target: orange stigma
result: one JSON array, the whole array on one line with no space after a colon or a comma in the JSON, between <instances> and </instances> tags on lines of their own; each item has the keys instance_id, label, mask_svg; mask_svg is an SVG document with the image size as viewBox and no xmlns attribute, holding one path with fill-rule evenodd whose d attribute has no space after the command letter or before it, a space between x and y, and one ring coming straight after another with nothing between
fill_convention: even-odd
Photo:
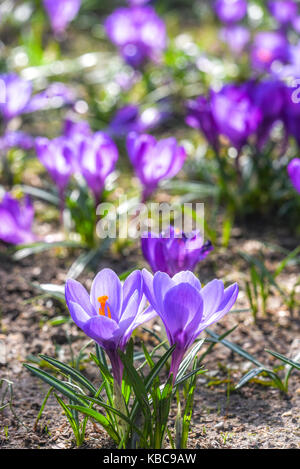
<instances>
[{"instance_id":1,"label":"orange stigma","mask_svg":"<svg viewBox=\"0 0 300 469\"><path fill-rule=\"evenodd\" d=\"M102 296L98 298L98 302L100 303L99 314L103 316L105 316L105 305L106 307L108 316L111 320L111 314L110 309L108 305L106 305L107 299L108 301L108 296Z\"/></svg>"}]
</instances>

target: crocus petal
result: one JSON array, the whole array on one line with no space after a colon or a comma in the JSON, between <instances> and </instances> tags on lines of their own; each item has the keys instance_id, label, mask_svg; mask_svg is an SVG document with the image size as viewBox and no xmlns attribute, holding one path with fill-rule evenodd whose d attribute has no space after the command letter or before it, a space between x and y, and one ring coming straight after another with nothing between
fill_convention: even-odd
<instances>
[{"instance_id":1,"label":"crocus petal","mask_svg":"<svg viewBox=\"0 0 300 469\"><path fill-rule=\"evenodd\" d=\"M172 279L176 284L184 283L188 283L198 290L201 290L201 284L198 278L190 271L182 271L173 276Z\"/></svg>"},{"instance_id":2,"label":"crocus petal","mask_svg":"<svg viewBox=\"0 0 300 469\"><path fill-rule=\"evenodd\" d=\"M162 272L158 272L154 275L153 284L153 289L156 300L156 302L157 306L160 311L163 311L164 298L167 292L171 288L175 286L175 284L171 278L166 273Z\"/></svg>"},{"instance_id":3,"label":"crocus petal","mask_svg":"<svg viewBox=\"0 0 300 469\"><path fill-rule=\"evenodd\" d=\"M99 303L98 298L104 296L108 296L107 305L109 306L112 318L117 321L118 321L120 317L121 309L123 298L123 292L121 283L116 273L111 270L106 268L99 272L96 276L92 283L90 296L91 302L97 312L100 306Z\"/></svg>"},{"instance_id":4,"label":"crocus petal","mask_svg":"<svg viewBox=\"0 0 300 469\"><path fill-rule=\"evenodd\" d=\"M224 286L222 281L215 279L210 282L204 287L203 287L201 291L201 295L203 299L204 305L203 318L205 320L212 315L217 311L222 300L224 292Z\"/></svg>"},{"instance_id":5,"label":"crocus petal","mask_svg":"<svg viewBox=\"0 0 300 469\"><path fill-rule=\"evenodd\" d=\"M77 303L71 302L73 301L68 301L68 306L70 313L71 316L76 325L85 331L85 324L86 326L88 320L91 318L87 312Z\"/></svg>"},{"instance_id":6,"label":"crocus petal","mask_svg":"<svg viewBox=\"0 0 300 469\"><path fill-rule=\"evenodd\" d=\"M73 279L68 279L66 283L65 292L66 301L69 308L69 303L71 302L79 304L89 317L93 317L97 314L95 310L90 301L90 297L85 288L77 281Z\"/></svg>"},{"instance_id":7,"label":"crocus petal","mask_svg":"<svg viewBox=\"0 0 300 469\"><path fill-rule=\"evenodd\" d=\"M172 346L177 341L179 341L183 347L186 342L190 343L189 335L194 333L195 329L194 327L189 327L190 324L195 322L196 319L197 324L201 322L203 311L203 301L200 292L190 285L186 283L182 283L168 290L164 298L163 313L160 314L162 320L166 328L169 341Z\"/></svg>"},{"instance_id":8,"label":"crocus petal","mask_svg":"<svg viewBox=\"0 0 300 469\"><path fill-rule=\"evenodd\" d=\"M137 292L136 297L136 307L132 311L136 314L143 294L142 289L142 275L140 271L134 271L127 277L123 285L123 305L122 309L123 311L122 316L125 311L132 296ZM131 306L133 307L133 303Z\"/></svg>"},{"instance_id":9,"label":"crocus petal","mask_svg":"<svg viewBox=\"0 0 300 469\"><path fill-rule=\"evenodd\" d=\"M218 307L217 311L213 314L209 315L205 319L204 323L203 324L203 329L220 320L232 307L235 303L239 292L239 288L237 284L236 283L228 287L224 292L224 293L222 301Z\"/></svg>"},{"instance_id":10,"label":"crocus petal","mask_svg":"<svg viewBox=\"0 0 300 469\"><path fill-rule=\"evenodd\" d=\"M83 329L86 334L87 335L98 343L103 347L111 350L115 350L119 345L120 339L122 333L117 323L113 320L105 316L98 316L89 319L84 325Z\"/></svg>"},{"instance_id":11,"label":"crocus petal","mask_svg":"<svg viewBox=\"0 0 300 469\"><path fill-rule=\"evenodd\" d=\"M154 294L153 285L153 276L147 269L143 269L142 271L143 281L143 285L144 293L151 306L157 311L158 309L155 296Z\"/></svg>"}]
</instances>

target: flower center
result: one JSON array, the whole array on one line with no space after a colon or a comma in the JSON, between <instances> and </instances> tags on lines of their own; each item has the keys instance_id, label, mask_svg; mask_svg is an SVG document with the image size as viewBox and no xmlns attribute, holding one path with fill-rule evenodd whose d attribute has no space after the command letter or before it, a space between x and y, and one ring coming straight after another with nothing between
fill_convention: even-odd
<instances>
[{"instance_id":1,"label":"flower center","mask_svg":"<svg viewBox=\"0 0 300 469\"><path fill-rule=\"evenodd\" d=\"M108 296L102 296L98 298L98 302L100 303L99 312L100 315L105 316L106 316L105 311L105 306L106 308L108 317L111 319L111 314L110 309L108 305L106 305L107 299L108 301Z\"/></svg>"}]
</instances>

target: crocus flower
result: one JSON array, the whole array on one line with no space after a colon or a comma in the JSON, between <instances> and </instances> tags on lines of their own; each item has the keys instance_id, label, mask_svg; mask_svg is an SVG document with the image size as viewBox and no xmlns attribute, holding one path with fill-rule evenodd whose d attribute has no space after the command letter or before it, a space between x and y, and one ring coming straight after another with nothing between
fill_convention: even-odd
<instances>
[{"instance_id":1,"label":"crocus flower","mask_svg":"<svg viewBox=\"0 0 300 469\"><path fill-rule=\"evenodd\" d=\"M239 25L230 25L222 28L220 36L223 41L228 44L229 47L232 52L237 55L243 52L243 51L250 40L250 31L245 26Z\"/></svg>"},{"instance_id":2,"label":"crocus flower","mask_svg":"<svg viewBox=\"0 0 300 469\"><path fill-rule=\"evenodd\" d=\"M31 99L32 93L32 86L31 82L25 80L15 74L12 73L0 75L0 79L4 82L5 88L5 102L0 103L0 111L6 121L7 121L19 115L24 112Z\"/></svg>"},{"instance_id":3,"label":"crocus flower","mask_svg":"<svg viewBox=\"0 0 300 469\"><path fill-rule=\"evenodd\" d=\"M197 232L192 233L188 238L183 232L176 232L172 226L169 231L158 234L151 233L141 238L141 245L143 254L154 273L161 271L166 273L171 276L181 271L186 270L194 271L195 267L200 261L204 260L213 249L213 247L210 241L204 242L202 236Z\"/></svg>"},{"instance_id":4,"label":"crocus flower","mask_svg":"<svg viewBox=\"0 0 300 469\"><path fill-rule=\"evenodd\" d=\"M217 15L222 22L227 23L234 23L239 21L243 19L247 12L247 0L216 0L215 5L215 10Z\"/></svg>"},{"instance_id":5,"label":"crocus flower","mask_svg":"<svg viewBox=\"0 0 300 469\"><path fill-rule=\"evenodd\" d=\"M131 162L135 169L135 171L143 186L143 200L147 199L150 194L156 189L160 181L165 179L169 179L175 176L181 169L186 158L186 153L183 147L178 145L176 139L172 137L158 141L152 136L145 134L139 135L135 133L130 133L127 139L127 149Z\"/></svg>"},{"instance_id":6,"label":"crocus flower","mask_svg":"<svg viewBox=\"0 0 300 469\"><path fill-rule=\"evenodd\" d=\"M268 2L268 7L272 15L281 25L285 25L289 23L297 16L298 8L297 4L292 0L276 0Z\"/></svg>"},{"instance_id":7,"label":"crocus flower","mask_svg":"<svg viewBox=\"0 0 300 469\"><path fill-rule=\"evenodd\" d=\"M187 116L185 120L188 125L193 128L200 130L204 135L209 143L217 150L219 145L218 142L219 130L216 123L212 113L211 104L207 98L200 96L196 100L192 100L188 101L187 106Z\"/></svg>"},{"instance_id":8,"label":"crocus flower","mask_svg":"<svg viewBox=\"0 0 300 469\"><path fill-rule=\"evenodd\" d=\"M238 291L238 285L234 284L224 290L223 281L215 279L202 288L200 282L192 272L187 271L183 271L177 274L172 278L164 272L157 272L153 277L145 268L143 271L144 287L145 294L150 304L160 317L165 327L170 346L176 345L172 358L170 372L175 380L179 366L186 352L203 330L221 319L232 307L237 299Z\"/></svg>"},{"instance_id":9,"label":"crocus flower","mask_svg":"<svg viewBox=\"0 0 300 469\"><path fill-rule=\"evenodd\" d=\"M300 159L298 158L294 158L289 164L287 170L292 183L295 188L299 193L300 195Z\"/></svg>"},{"instance_id":10,"label":"crocus flower","mask_svg":"<svg viewBox=\"0 0 300 469\"><path fill-rule=\"evenodd\" d=\"M81 0L43 0L44 7L47 13L53 30L55 34L59 35L63 33L67 27L70 22L76 17L79 11L81 4Z\"/></svg>"},{"instance_id":11,"label":"crocus flower","mask_svg":"<svg viewBox=\"0 0 300 469\"><path fill-rule=\"evenodd\" d=\"M75 97L73 91L65 85L61 83L51 83L48 88L40 93L32 95L32 82L25 80L16 74L12 73L0 75L0 80L3 81L5 89L5 101L0 103L0 112L5 120L8 121L21 114L34 112L43 109L47 109L50 107L58 107L58 98L59 100L59 105L70 104L74 102Z\"/></svg>"},{"instance_id":12,"label":"crocus flower","mask_svg":"<svg viewBox=\"0 0 300 469\"><path fill-rule=\"evenodd\" d=\"M256 34L252 47L251 54L252 67L260 71L264 71L268 72L271 70L272 64L276 61L283 63L288 62L289 56L289 45L287 40L284 34L278 31L263 31Z\"/></svg>"},{"instance_id":13,"label":"crocus flower","mask_svg":"<svg viewBox=\"0 0 300 469\"><path fill-rule=\"evenodd\" d=\"M84 331L86 335L94 340L105 350L111 361L113 376L121 387L123 366L118 354L118 350L124 351L127 344L134 329L155 316L155 312L150 308L145 309L145 298L143 295L143 281L141 271L135 271L129 275L122 286L118 277L111 269L103 269L96 276L92 284L90 296L80 283L72 279L67 280L66 284L65 293L66 301L73 321Z\"/></svg>"},{"instance_id":14,"label":"crocus flower","mask_svg":"<svg viewBox=\"0 0 300 469\"><path fill-rule=\"evenodd\" d=\"M16 244L21 244L34 242L36 238L32 231L32 226L34 215L34 211L33 206L28 196L27 196L20 200L16 199L6 192L0 204L0 239L7 243Z\"/></svg>"},{"instance_id":15,"label":"crocus flower","mask_svg":"<svg viewBox=\"0 0 300 469\"><path fill-rule=\"evenodd\" d=\"M286 92L284 83L275 79L268 79L257 83L253 82L250 83L248 89L254 104L260 109L262 117L260 124L256 130L257 142L258 147L261 148L268 138L274 124L278 121L283 119L283 114L285 106L285 98Z\"/></svg>"},{"instance_id":16,"label":"crocus flower","mask_svg":"<svg viewBox=\"0 0 300 469\"><path fill-rule=\"evenodd\" d=\"M71 176L74 171L76 162L76 151L70 140L64 137L59 137L52 140L42 137L38 137L36 140L36 151L39 159L45 167L58 188L61 202L61 210L63 209L64 201L64 192Z\"/></svg>"},{"instance_id":17,"label":"crocus flower","mask_svg":"<svg viewBox=\"0 0 300 469\"><path fill-rule=\"evenodd\" d=\"M80 149L79 163L80 171L94 195L97 204L104 188L105 181L108 175L114 170L118 157L118 150L115 144L109 136L102 132L97 132L89 138L86 138L82 141Z\"/></svg>"},{"instance_id":18,"label":"crocus flower","mask_svg":"<svg viewBox=\"0 0 300 469\"><path fill-rule=\"evenodd\" d=\"M260 108L254 104L249 93L247 84L241 85L227 84L220 91L216 92L212 91L210 100L213 119L220 133L226 136L235 147L239 150L247 141L249 136L254 133L257 129L262 117Z\"/></svg>"},{"instance_id":19,"label":"crocus flower","mask_svg":"<svg viewBox=\"0 0 300 469\"><path fill-rule=\"evenodd\" d=\"M30 135L24 132L20 131L8 131L1 137L0 138L0 151L6 151L11 148L18 147L16 148L21 148L25 150L29 150L33 148L34 148L35 143L35 139Z\"/></svg>"},{"instance_id":20,"label":"crocus flower","mask_svg":"<svg viewBox=\"0 0 300 469\"><path fill-rule=\"evenodd\" d=\"M163 20L158 16L153 8L149 6L136 7L116 9L107 19L105 25L106 31L109 38L119 49L125 61L129 64L136 68L143 64L146 59L156 60L160 58L162 52L166 46L166 29Z\"/></svg>"},{"instance_id":21,"label":"crocus flower","mask_svg":"<svg viewBox=\"0 0 300 469\"><path fill-rule=\"evenodd\" d=\"M163 115L157 108L153 107L144 110L141 113L137 105L127 105L119 110L115 115L112 120L110 124L108 129L111 134L119 137L126 135L132 131L137 132L144 132L154 127L161 122Z\"/></svg>"}]
</instances>

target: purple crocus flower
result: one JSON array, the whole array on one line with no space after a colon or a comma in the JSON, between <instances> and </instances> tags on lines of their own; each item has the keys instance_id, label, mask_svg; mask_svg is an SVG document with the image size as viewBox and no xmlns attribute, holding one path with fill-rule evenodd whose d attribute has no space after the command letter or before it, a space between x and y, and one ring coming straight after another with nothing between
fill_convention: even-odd
<instances>
[{"instance_id":1,"label":"purple crocus flower","mask_svg":"<svg viewBox=\"0 0 300 469\"><path fill-rule=\"evenodd\" d=\"M32 93L32 86L31 82L25 80L13 73L8 74L0 75L0 79L4 82L5 90L5 102L0 103L0 111L3 116L3 118L7 121L19 115L24 112L31 99Z\"/></svg>"},{"instance_id":2,"label":"purple crocus flower","mask_svg":"<svg viewBox=\"0 0 300 469\"><path fill-rule=\"evenodd\" d=\"M6 151L11 148L17 147L27 151L28 150L32 150L30 149L34 148L35 142L35 138L30 135L24 132L20 131L8 131L2 136L4 137L0 137L0 151Z\"/></svg>"},{"instance_id":3,"label":"purple crocus flower","mask_svg":"<svg viewBox=\"0 0 300 469\"><path fill-rule=\"evenodd\" d=\"M220 91L216 92L212 91L210 100L212 113L213 118L220 133L226 136L235 147L239 150L247 141L249 136L257 130L262 118L261 110L253 102L248 90L248 83L241 85L227 84Z\"/></svg>"},{"instance_id":4,"label":"purple crocus flower","mask_svg":"<svg viewBox=\"0 0 300 469\"><path fill-rule=\"evenodd\" d=\"M287 40L284 34L278 31L263 31L256 34L252 47L251 54L252 67L260 71L264 71L268 72L271 70L272 64L276 61L283 63L288 62L289 56L289 45Z\"/></svg>"},{"instance_id":5,"label":"purple crocus flower","mask_svg":"<svg viewBox=\"0 0 300 469\"><path fill-rule=\"evenodd\" d=\"M286 92L284 83L275 79L269 79L257 83L253 82L250 83L248 88L254 104L260 109L262 115L262 119L256 131L257 139L257 144L260 149L262 147L268 138L274 124L278 121L283 119L283 113L285 106L285 94Z\"/></svg>"},{"instance_id":6,"label":"purple crocus flower","mask_svg":"<svg viewBox=\"0 0 300 469\"><path fill-rule=\"evenodd\" d=\"M186 270L194 271L195 267L200 261L204 260L213 249L213 247L210 241L204 242L203 238L198 232L194 232L188 237L182 232L177 233L172 226L169 231L158 235L151 233L146 236L141 238L141 245L143 254L154 273L160 271L172 276L181 271Z\"/></svg>"},{"instance_id":7,"label":"purple crocus flower","mask_svg":"<svg viewBox=\"0 0 300 469\"><path fill-rule=\"evenodd\" d=\"M230 25L222 28L220 36L222 40L227 43L231 51L236 55L241 54L250 40L250 31L245 26L239 25Z\"/></svg>"},{"instance_id":8,"label":"purple crocus flower","mask_svg":"<svg viewBox=\"0 0 300 469\"><path fill-rule=\"evenodd\" d=\"M66 301L73 321L84 331L86 335L94 340L105 350L109 357L111 362L113 375L117 383L121 386L122 380L123 365L119 357L118 350L124 351L132 333L138 326L151 319L156 315L151 307L145 310L145 298L143 295L143 279L140 271L135 271L129 275L122 286L118 277L111 269L103 269L96 276L92 284L90 296L80 283L72 279L67 280L66 284L65 293Z\"/></svg>"},{"instance_id":9,"label":"purple crocus flower","mask_svg":"<svg viewBox=\"0 0 300 469\"><path fill-rule=\"evenodd\" d=\"M202 131L208 142L217 150L219 145L218 140L219 130L212 114L211 104L209 100L202 96L199 96L196 100L192 100L188 101L187 105L187 109L188 113L185 120L187 124L191 127Z\"/></svg>"},{"instance_id":10,"label":"purple crocus flower","mask_svg":"<svg viewBox=\"0 0 300 469\"><path fill-rule=\"evenodd\" d=\"M157 187L160 181L165 179L169 179L175 176L181 169L186 158L186 153L183 147L178 145L176 139L172 137L158 141L154 137L147 134L139 135L135 133L130 133L127 139L127 149L131 162L135 169L135 171L143 186L143 200L146 200L149 196Z\"/></svg>"},{"instance_id":11,"label":"purple crocus flower","mask_svg":"<svg viewBox=\"0 0 300 469\"><path fill-rule=\"evenodd\" d=\"M277 0L268 2L268 7L271 14L281 25L285 25L289 23L297 16L298 8L297 4L292 0Z\"/></svg>"},{"instance_id":12,"label":"purple crocus flower","mask_svg":"<svg viewBox=\"0 0 300 469\"><path fill-rule=\"evenodd\" d=\"M153 8L149 6L136 7L116 9L107 19L105 25L106 31L109 38L119 49L125 61L129 64L136 68L143 64L146 59L156 60L160 58L162 52L166 46L166 29L163 20L158 16Z\"/></svg>"},{"instance_id":13,"label":"purple crocus flower","mask_svg":"<svg viewBox=\"0 0 300 469\"><path fill-rule=\"evenodd\" d=\"M71 176L76 166L76 151L70 140L64 137L59 137L52 140L42 137L38 137L36 140L36 151L39 159L48 171L51 177L58 188L61 202L61 210L63 209L64 203L64 192Z\"/></svg>"},{"instance_id":14,"label":"purple crocus flower","mask_svg":"<svg viewBox=\"0 0 300 469\"><path fill-rule=\"evenodd\" d=\"M222 22L227 23L234 23L239 21L243 19L247 12L247 0L216 0L214 8L217 15Z\"/></svg>"},{"instance_id":15,"label":"purple crocus flower","mask_svg":"<svg viewBox=\"0 0 300 469\"><path fill-rule=\"evenodd\" d=\"M0 75L0 80L3 81L5 89L5 102L0 103L0 112L5 120L8 121L21 114L34 112L43 109L50 108L52 103L56 108L59 100L59 105L72 104L75 98L73 91L65 85L61 83L51 83L48 88L40 93L32 95L32 82L25 80L16 74L11 73Z\"/></svg>"},{"instance_id":16,"label":"purple crocus flower","mask_svg":"<svg viewBox=\"0 0 300 469\"><path fill-rule=\"evenodd\" d=\"M7 193L6 192L0 204L0 239L7 243L16 244L21 244L34 242L36 238L32 231L32 226L34 215L34 211L33 206L28 196L27 196L20 200L13 198L11 194Z\"/></svg>"},{"instance_id":17,"label":"purple crocus flower","mask_svg":"<svg viewBox=\"0 0 300 469\"><path fill-rule=\"evenodd\" d=\"M109 132L113 135L120 137L126 135L131 132L136 132L140 133L150 129L154 127L160 123L164 115L156 108L152 107L140 112L138 106L134 105L128 105L118 110L111 122L109 126Z\"/></svg>"},{"instance_id":18,"label":"purple crocus flower","mask_svg":"<svg viewBox=\"0 0 300 469\"><path fill-rule=\"evenodd\" d=\"M85 138L82 142L80 148L79 165L81 173L85 179L95 198L96 203L98 203L102 192L104 188L105 181L108 175L114 170L118 157L118 150L115 144L109 136L102 132L97 132L89 138Z\"/></svg>"},{"instance_id":19,"label":"purple crocus flower","mask_svg":"<svg viewBox=\"0 0 300 469\"><path fill-rule=\"evenodd\" d=\"M192 272L187 271L183 271L177 274L172 278L165 273L161 272L157 272L154 277L145 269L143 270L144 288L145 294L150 304L160 317L165 327L170 346L176 345L172 358L170 372L175 380L179 367L185 353L197 338L203 330L221 319L233 306L238 296L238 285L234 284L224 290L224 286L222 281L215 279L202 288L200 282Z\"/></svg>"},{"instance_id":20,"label":"purple crocus flower","mask_svg":"<svg viewBox=\"0 0 300 469\"><path fill-rule=\"evenodd\" d=\"M67 27L70 22L76 17L79 11L81 4L81 0L43 0L44 7L47 13L53 30L55 34L59 35L63 33Z\"/></svg>"},{"instance_id":21,"label":"purple crocus flower","mask_svg":"<svg viewBox=\"0 0 300 469\"><path fill-rule=\"evenodd\" d=\"M293 158L295 159L291 160L288 166L287 170L292 183L295 188L299 193L300 195L300 159L298 158Z\"/></svg>"}]
</instances>

